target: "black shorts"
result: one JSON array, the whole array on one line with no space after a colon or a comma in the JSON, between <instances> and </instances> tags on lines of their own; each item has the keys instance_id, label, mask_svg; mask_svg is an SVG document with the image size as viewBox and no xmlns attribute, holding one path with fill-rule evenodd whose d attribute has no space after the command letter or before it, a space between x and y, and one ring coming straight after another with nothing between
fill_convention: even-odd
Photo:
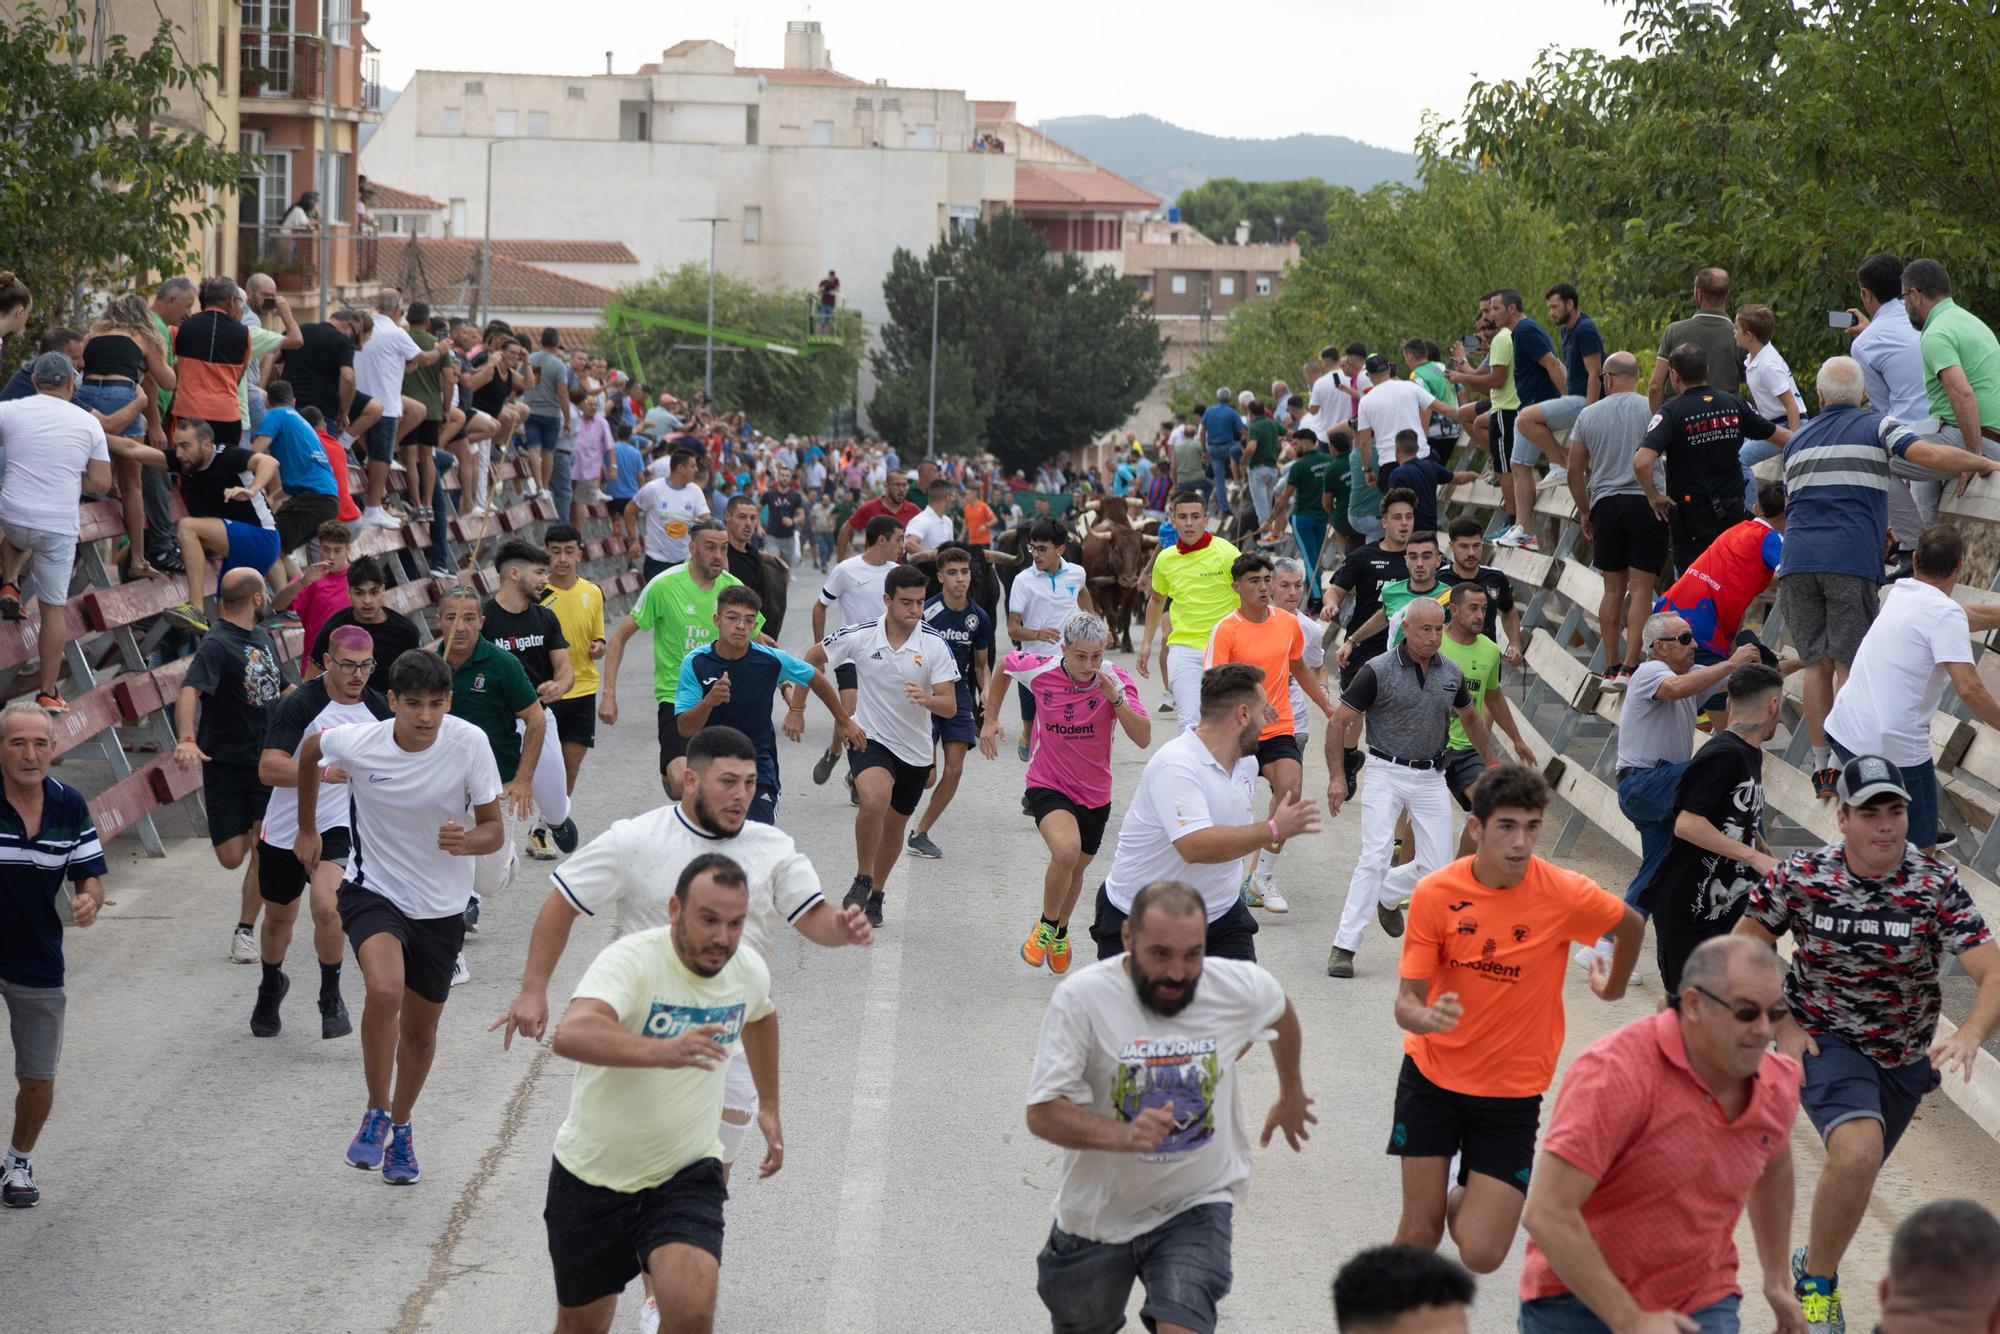
<instances>
[{"instance_id":1,"label":"black shorts","mask_svg":"<svg viewBox=\"0 0 2000 1334\"><path fill-rule=\"evenodd\" d=\"M1444 769L1448 789L1463 811L1471 810L1471 789L1486 772L1485 762L1476 749L1453 750L1445 752Z\"/></svg>"},{"instance_id":2,"label":"black shorts","mask_svg":"<svg viewBox=\"0 0 2000 1334\"><path fill-rule=\"evenodd\" d=\"M374 401L373 397L364 393L356 392L351 398L348 410L348 417L350 424L361 416Z\"/></svg>"},{"instance_id":3,"label":"black shorts","mask_svg":"<svg viewBox=\"0 0 2000 1334\"><path fill-rule=\"evenodd\" d=\"M621 516L630 503L630 497L607 497L606 502L609 516L615 519Z\"/></svg>"},{"instance_id":4,"label":"black shorts","mask_svg":"<svg viewBox=\"0 0 2000 1334\"><path fill-rule=\"evenodd\" d=\"M258 846L258 879L260 896L267 904L286 905L297 901L311 878L290 847L281 847L260 838ZM347 827L338 827L324 832L321 839L321 861L345 865L350 853L350 835Z\"/></svg>"},{"instance_id":5,"label":"black shorts","mask_svg":"<svg viewBox=\"0 0 2000 1334\"><path fill-rule=\"evenodd\" d=\"M443 422L427 419L413 427L408 435L403 439L401 447L407 449L421 446L435 449L438 445Z\"/></svg>"},{"instance_id":6,"label":"black shorts","mask_svg":"<svg viewBox=\"0 0 2000 1334\"><path fill-rule=\"evenodd\" d=\"M564 744L577 744L587 748L593 747L597 720L597 698L594 694L562 699L548 706L554 718L558 740Z\"/></svg>"},{"instance_id":7,"label":"black shorts","mask_svg":"<svg viewBox=\"0 0 2000 1334\"><path fill-rule=\"evenodd\" d=\"M1510 471L1518 409L1493 409L1489 425L1489 453L1496 473L1504 477Z\"/></svg>"},{"instance_id":8,"label":"black shorts","mask_svg":"<svg viewBox=\"0 0 2000 1334\"><path fill-rule=\"evenodd\" d=\"M728 1195L720 1159L701 1158L660 1184L637 1192L622 1192L585 1183L552 1158L544 1215L559 1306L577 1308L619 1293L643 1270L654 1249L674 1243L696 1246L720 1260L724 1230L724 1205Z\"/></svg>"},{"instance_id":9,"label":"black shorts","mask_svg":"<svg viewBox=\"0 0 2000 1334\"><path fill-rule=\"evenodd\" d=\"M934 742L945 743L952 742L970 745L977 742L978 728L970 691L961 687L958 693L958 712L951 718L947 719L934 714L932 728Z\"/></svg>"},{"instance_id":10,"label":"black shorts","mask_svg":"<svg viewBox=\"0 0 2000 1334\"><path fill-rule=\"evenodd\" d=\"M211 761L203 767L202 791L212 845L218 846L235 838L251 833L262 819L272 790L259 780L257 767Z\"/></svg>"},{"instance_id":11,"label":"black shorts","mask_svg":"<svg viewBox=\"0 0 2000 1334\"><path fill-rule=\"evenodd\" d=\"M1590 506L1590 516L1593 532L1593 567L1604 572L1619 572L1633 569L1657 575L1666 564L1669 544L1669 527L1654 514L1643 495L1620 494L1604 497Z\"/></svg>"},{"instance_id":12,"label":"black shorts","mask_svg":"<svg viewBox=\"0 0 2000 1334\"><path fill-rule=\"evenodd\" d=\"M849 750L848 755L851 776L858 778L865 770L877 768L885 769L891 774L893 784L890 799L891 809L904 817L914 813L931 776L932 765L915 766L903 761L879 741L870 739L863 750Z\"/></svg>"},{"instance_id":13,"label":"black shorts","mask_svg":"<svg viewBox=\"0 0 2000 1334\"><path fill-rule=\"evenodd\" d=\"M1476 1172L1501 1180L1526 1194L1535 1151L1541 1097L1490 1097L1461 1094L1433 1084L1406 1053L1399 1076L1394 1105L1394 1122L1387 1152L1392 1156L1448 1158L1462 1152L1462 1174Z\"/></svg>"},{"instance_id":14,"label":"black shorts","mask_svg":"<svg viewBox=\"0 0 2000 1334\"><path fill-rule=\"evenodd\" d=\"M1111 808L1109 803L1096 807L1087 807L1057 790L1041 786L1031 786L1025 789L1021 808L1039 825L1050 813L1066 810L1075 820L1079 831L1080 849L1087 856L1093 856L1100 850Z\"/></svg>"},{"instance_id":15,"label":"black shorts","mask_svg":"<svg viewBox=\"0 0 2000 1334\"><path fill-rule=\"evenodd\" d=\"M660 701L658 705L658 736L660 755L659 770L662 775L666 774L671 761L685 758L688 738L682 736L677 728L676 713L672 702Z\"/></svg>"},{"instance_id":16,"label":"black shorts","mask_svg":"<svg viewBox=\"0 0 2000 1334\"><path fill-rule=\"evenodd\" d=\"M1256 747L1255 756L1260 774L1264 772L1276 761L1287 760L1303 764L1303 752L1297 734L1284 734L1261 739Z\"/></svg>"},{"instance_id":17,"label":"black shorts","mask_svg":"<svg viewBox=\"0 0 2000 1334\"><path fill-rule=\"evenodd\" d=\"M1381 636L1373 637L1365 643L1357 644L1354 651L1350 654L1346 665L1340 668L1339 682L1343 694L1361 668L1374 657L1385 651L1387 647L1386 630Z\"/></svg>"},{"instance_id":18,"label":"black shorts","mask_svg":"<svg viewBox=\"0 0 2000 1334\"><path fill-rule=\"evenodd\" d=\"M1260 928L1247 905L1239 899L1224 915L1207 924L1205 952L1209 957L1227 958L1256 962L1253 938ZM1128 915L1111 902L1104 887L1099 885L1090 933L1100 960L1124 954L1122 927Z\"/></svg>"},{"instance_id":19,"label":"black shorts","mask_svg":"<svg viewBox=\"0 0 2000 1334\"><path fill-rule=\"evenodd\" d=\"M852 663L843 663L836 666L835 671L836 688L841 691L856 690L858 680L855 667Z\"/></svg>"},{"instance_id":20,"label":"black shorts","mask_svg":"<svg viewBox=\"0 0 2000 1334\"><path fill-rule=\"evenodd\" d=\"M282 551L288 552L304 545L315 536L321 525L338 517L338 500L337 496L308 492L289 492L286 505L275 513L274 517Z\"/></svg>"},{"instance_id":21,"label":"black shorts","mask_svg":"<svg viewBox=\"0 0 2000 1334\"><path fill-rule=\"evenodd\" d=\"M397 938L404 950L405 988L426 1000L441 1005L447 1000L455 961L463 945L466 923L461 912L437 919L412 919L384 896L343 879L336 900L341 923L358 960L360 947L371 937L385 932Z\"/></svg>"}]
</instances>

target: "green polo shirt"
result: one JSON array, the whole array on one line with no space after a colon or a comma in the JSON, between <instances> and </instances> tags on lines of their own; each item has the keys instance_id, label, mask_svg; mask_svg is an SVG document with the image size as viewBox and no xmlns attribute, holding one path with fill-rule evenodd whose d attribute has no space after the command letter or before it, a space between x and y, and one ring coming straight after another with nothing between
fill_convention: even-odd
<instances>
[{"instance_id":1,"label":"green polo shirt","mask_svg":"<svg viewBox=\"0 0 2000 1334\"><path fill-rule=\"evenodd\" d=\"M488 738L503 783L513 781L521 755L521 739L516 729L519 712L537 702L538 696L517 658L481 637L466 660L454 669L450 714L478 727ZM553 738L545 738L544 744L553 744Z\"/></svg>"},{"instance_id":2,"label":"green polo shirt","mask_svg":"<svg viewBox=\"0 0 2000 1334\"><path fill-rule=\"evenodd\" d=\"M1280 448L1284 433L1279 423L1267 416L1253 419L1248 428L1251 445L1249 455L1245 462L1247 467L1278 467Z\"/></svg>"},{"instance_id":3,"label":"green polo shirt","mask_svg":"<svg viewBox=\"0 0 2000 1334\"><path fill-rule=\"evenodd\" d=\"M1937 375L1942 369L1957 366L1963 371L1977 402L1982 426L2000 427L2000 342L1984 322L1948 297L1933 306L1920 333L1920 347L1930 414L1946 424L1958 425L1947 394Z\"/></svg>"},{"instance_id":4,"label":"green polo shirt","mask_svg":"<svg viewBox=\"0 0 2000 1334\"><path fill-rule=\"evenodd\" d=\"M1325 517L1324 496L1329 489L1329 474L1336 461L1333 456L1318 450L1300 456L1289 465L1283 477L1284 484L1292 489L1292 513L1305 518Z\"/></svg>"}]
</instances>

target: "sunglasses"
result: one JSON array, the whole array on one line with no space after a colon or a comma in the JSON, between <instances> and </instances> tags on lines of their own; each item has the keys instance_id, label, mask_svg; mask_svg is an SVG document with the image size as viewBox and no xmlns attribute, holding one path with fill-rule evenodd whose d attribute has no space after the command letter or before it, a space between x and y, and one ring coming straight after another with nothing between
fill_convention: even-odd
<instances>
[{"instance_id":1,"label":"sunglasses","mask_svg":"<svg viewBox=\"0 0 2000 1334\"><path fill-rule=\"evenodd\" d=\"M1787 1018L1790 1013L1789 1008L1782 1004L1767 1011L1755 1006L1738 1006L1733 1002L1725 1000L1697 984L1693 989L1728 1011L1737 1022L1744 1024L1754 1023L1761 1014L1775 1026Z\"/></svg>"},{"instance_id":2,"label":"sunglasses","mask_svg":"<svg viewBox=\"0 0 2000 1334\"><path fill-rule=\"evenodd\" d=\"M1666 636L1656 637L1655 642L1674 642L1684 645L1691 645L1696 641L1691 632L1683 632L1677 636Z\"/></svg>"}]
</instances>

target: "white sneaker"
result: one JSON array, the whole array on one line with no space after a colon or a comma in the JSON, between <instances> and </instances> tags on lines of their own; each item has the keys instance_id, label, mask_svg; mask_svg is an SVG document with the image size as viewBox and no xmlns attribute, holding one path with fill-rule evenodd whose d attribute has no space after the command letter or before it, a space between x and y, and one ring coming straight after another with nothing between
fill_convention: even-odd
<instances>
[{"instance_id":1,"label":"white sneaker","mask_svg":"<svg viewBox=\"0 0 2000 1334\"><path fill-rule=\"evenodd\" d=\"M1522 525L1515 524L1510 526L1493 539L1496 546L1521 546L1527 539L1527 533Z\"/></svg>"},{"instance_id":2,"label":"white sneaker","mask_svg":"<svg viewBox=\"0 0 2000 1334\"><path fill-rule=\"evenodd\" d=\"M449 985L454 988L470 980L470 975L462 949L456 957Z\"/></svg>"},{"instance_id":3,"label":"white sneaker","mask_svg":"<svg viewBox=\"0 0 2000 1334\"><path fill-rule=\"evenodd\" d=\"M658 1334L660 1327L660 1317L656 1300L648 1297L639 1309L639 1323L641 1334Z\"/></svg>"},{"instance_id":4,"label":"white sneaker","mask_svg":"<svg viewBox=\"0 0 2000 1334\"><path fill-rule=\"evenodd\" d=\"M365 511L360 522L363 527L402 528L402 521L382 508L373 508Z\"/></svg>"},{"instance_id":5,"label":"white sneaker","mask_svg":"<svg viewBox=\"0 0 2000 1334\"><path fill-rule=\"evenodd\" d=\"M1280 913L1287 912L1289 908L1288 901L1274 888L1268 886L1262 889L1263 907L1267 912Z\"/></svg>"},{"instance_id":6,"label":"white sneaker","mask_svg":"<svg viewBox=\"0 0 2000 1334\"><path fill-rule=\"evenodd\" d=\"M1572 956L1575 964L1587 972L1601 959L1608 969L1611 960L1614 947L1613 941L1608 937L1602 937L1596 945L1579 947Z\"/></svg>"},{"instance_id":7,"label":"white sneaker","mask_svg":"<svg viewBox=\"0 0 2000 1334\"><path fill-rule=\"evenodd\" d=\"M240 927L233 930L229 953L230 962L241 964L248 964L258 962L260 958L260 952L254 931L244 931Z\"/></svg>"},{"instance_id":8,"label":"white sneaker","mask_svg":"<svg viewBox=\"0 0 2000 1334\"><path fill-rule=\"evenodd\" d=\"M389 465L391 472L402 473L407 471L406 467L397 459L392 459Z\"/></svg>"},{"instance_id":9,"label":"white sneaker","mask_svg":"<svg viewBox=\"0 0 2000 1334\"><path fill-rule=\"evenodd\" d=\"M1567 477L1567 468L1552 466L1548 472L1537 485L1546 487L1566 485Z\"/></svg>"}]
</instances>

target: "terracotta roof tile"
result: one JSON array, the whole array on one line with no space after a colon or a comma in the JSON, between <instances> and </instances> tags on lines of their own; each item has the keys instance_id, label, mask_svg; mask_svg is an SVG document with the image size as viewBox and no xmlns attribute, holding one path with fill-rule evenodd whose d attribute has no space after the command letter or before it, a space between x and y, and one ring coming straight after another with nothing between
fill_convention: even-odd
<instances>
[{"instance_id":1,"label":"terracotta roof tile","mask_svg":"<svg viewBox=\"0 0 2000 1334\"><path fill-rule=\"evenodd\" d=\"M1158 209L1162 202L1159 198L1100 167L1073 168L1044 163L1036 164L1016 161L1014 205L1132 211Z\"/></svg>"},{"instance_id":2,"label":"terracotta roof tile","mask_svg":"<svg viewBox=\"0 0 2000 1334\"><path fill-rule=\"evenodd\" d=\"M763 76L771 83L829 86L849 86L863 88L875 86L865 80L833 70L823 69L798 69L779 67L750 67L738 66L735 72L739 75Z\"/></svg>"},{"instance_id":3,"label":"terracotta roof tile","mask_svg":"<svg viewBox=\"0 0 2000 1334\"><path fill-rule=\"evenodd\" d=\"M479 291L480 243L474 240L434 238L383 238L374 259L374 271L378 280L397 284L410 298L424 300L443 313L466 310ZM598 312L617 295L612 289L583 281L502 255L497 240L490 277L488 305L495 310L524 309Z\"/></svg>"},{"instance_id":4,"label":"terracotta roof tile","mask_svg":"<svg viewBox=\"0 0 2000 1334\"><path fill-rule=\"evenodd\" d=\"M374 209L396 211L440 211L447 208L446 203L420 194L403 190L371 179L368 183Z\"/></svg>"},{"instance_id":5,"label":"terracotta roof tile","mask_svg":"<svg viewBox=\"0 0 2000 1334\"><path fill-rule=\"evenodd\" d=\"M528 240L495 238L492 245L494 255L534 264L558 263L637 264L639 259L623 242L599 240Z\"/></svg>"}]
</instances>

